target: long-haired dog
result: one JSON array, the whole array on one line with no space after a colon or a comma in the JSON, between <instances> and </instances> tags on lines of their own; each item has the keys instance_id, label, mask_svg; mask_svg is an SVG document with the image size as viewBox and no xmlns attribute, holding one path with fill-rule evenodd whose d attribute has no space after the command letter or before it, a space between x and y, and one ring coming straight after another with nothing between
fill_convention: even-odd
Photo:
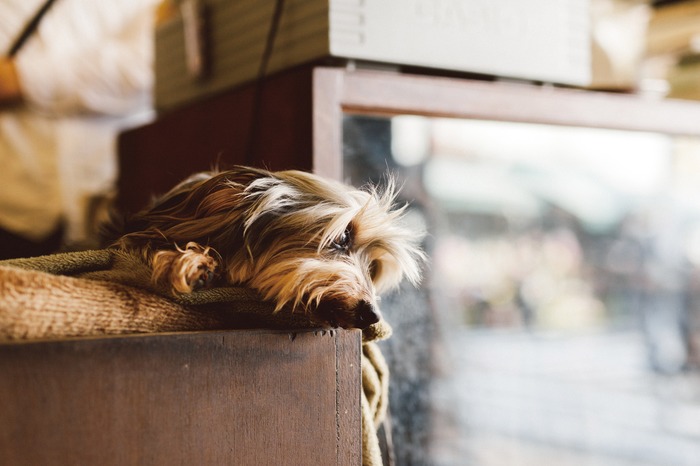
<instances>
[{"instance_id":1,"label":"long-haired dog","mask_svg":"<svg viewBox=\"0 0 700 466\"><path fill-rule=\"evenodd\" d=\"M298 171L271 172L247 167L236 167L230 171L202 173L192 176L155 201L152 206L128 219L119 230L112 229L111 236L118 237L111 246L139 254L151 268L153 281L175 293L187 293L210 286L217 280L254 289L265 299L275 301L275 312L287 306L309 312L313 321L334 327L365 328L379 320L378 294L398 285L404 277L416 285L420 278L420 264L425 257L418 245L422 235L402 224L404 208L394 209L395 191L392 181L382 193L373 187L360 190L307 173Z\"/></svg>"}]
</instances>

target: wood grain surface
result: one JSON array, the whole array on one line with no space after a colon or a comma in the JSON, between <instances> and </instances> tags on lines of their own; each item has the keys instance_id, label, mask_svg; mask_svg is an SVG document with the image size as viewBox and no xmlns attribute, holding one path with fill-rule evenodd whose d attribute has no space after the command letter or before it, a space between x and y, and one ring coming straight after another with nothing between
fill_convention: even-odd
<instances>
[{"instance_id":1,"label":"wood grain surface","mask_svg":"<svg viewBox=\"0 0 700 466\"><path fill-rule=\"evenodd\" d=\"M0 465L335 465L356 465L361 463L360 426L360 331L290 333L267 331L203 332L0 345Z\"/></svg>"}]
</instances>

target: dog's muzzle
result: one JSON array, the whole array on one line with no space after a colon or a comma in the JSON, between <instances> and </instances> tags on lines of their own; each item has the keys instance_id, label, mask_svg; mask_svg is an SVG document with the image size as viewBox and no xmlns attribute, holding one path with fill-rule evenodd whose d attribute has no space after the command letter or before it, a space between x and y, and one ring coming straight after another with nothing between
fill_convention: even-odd
<instances>
[{"instance_id":1,"label":"dog's muzzle","mask_svg":"<svg viewBox=\"0 0 700 466\"><path fill-rule=\"evenodd\" d=\"M379 314L375 309L374 305L364 300L359 302L356 311L356 327L362 329L366 328L373 324L377 323L379 320Z\"/></svg>"}]
</instances>

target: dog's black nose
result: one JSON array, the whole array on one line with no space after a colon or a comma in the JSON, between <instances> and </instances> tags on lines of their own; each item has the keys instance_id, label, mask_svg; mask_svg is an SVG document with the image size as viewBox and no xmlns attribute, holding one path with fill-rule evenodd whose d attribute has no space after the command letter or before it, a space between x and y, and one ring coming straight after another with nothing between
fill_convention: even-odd
<instances>
[{"instance_id":1,"label":"dog's black nose","mask_svg":"<svg viewBox=\"0 0 700 466\"><path fill-rule=\"evenodd\" d=\"M357 328L364 329L375 323L379 321L379 316L372 304L364 300L359 302L356 311L356 324Z\"/></svg>"}]
</instances>

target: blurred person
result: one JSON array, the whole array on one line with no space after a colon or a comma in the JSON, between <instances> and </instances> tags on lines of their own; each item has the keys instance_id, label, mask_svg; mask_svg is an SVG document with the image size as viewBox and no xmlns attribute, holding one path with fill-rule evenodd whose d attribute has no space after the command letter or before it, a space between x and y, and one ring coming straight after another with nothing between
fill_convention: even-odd
<instances>
[{"instance_id":1,"label":"blurred person","mask_svg":"<svg viewBox=\"0 0 700 466\"><path fill-rule=\"evenodd\" d=\"M142 123L151 117L152 61L152 43L155 0L55 0L34 30L16 53L10 52L18 37L47 0L3 0L0 6L0 67L0 258L27 256L54 252L63 242L76 243L87 240L86 211L91 197L112 190L116 176L116 135L126 127Z\"/></svg>"}]
</instances>

